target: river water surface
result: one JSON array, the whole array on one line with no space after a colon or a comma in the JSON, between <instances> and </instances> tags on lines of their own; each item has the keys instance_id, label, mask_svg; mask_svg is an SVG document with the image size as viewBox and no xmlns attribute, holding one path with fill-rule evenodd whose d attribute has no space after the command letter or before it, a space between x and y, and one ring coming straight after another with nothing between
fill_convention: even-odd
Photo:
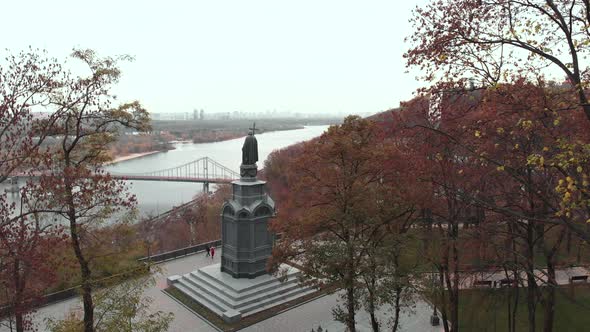
<instances>
[{"instance_id":1,"label":"river water surface","mask_svg":"<svg viewBox=\"0 0 590 332\"><path fill-rule=\"evenodd\" d=\"M208 157L229 168L239 173L239 167L242 156L241 148L244 141L244 137L236 139L211 143L176 143L173 150L119 162L105 168L109 171L115 173L140 173L154 171L176 167L204 157ZM202 190L203 184L197 183L152 181L135 181L129 183L130 191L138 198L138 208L141 215L157 215L183 203L190 201ZM258 168L262 168L266 159L271 152L303 141L309 140L322 134L329 126L309 126L302 129L270 132L257 135L259 157ZM20 197L16 194L8 194L8 202L14 202L18 205ZM0 192L4 192L8 185L4 182L0 187ZM214 190L214 185L211 185L210 190ZM25 183L21 179L20 186Z\"/></svg>"},{"instance_id":2,"label":"river water surface","mask_svg":"<svg viewBox=\"0 0 590 332\"><path fill-rule=\"evenodd\" d=\"M244 137L236 139L211 143L178 143L174 145L175 150L154 154L139 158L120 162L106 168L113 173L137 173L154 171L179 166L204 157L208 157L233 170L238 172L242 157L241 148L244 141ZM202 191L202 183L165 182L159 181L135 181L130 184L131 192L137 196L139 204L139 209L142 215L156 215L188 201L192 200L194 196ZM328 128L328 126L310 126L303 129L270 132L256 135L258 143L259 157L258 165L260 170L263 166L264 161L272 151L286 147L293 144L311 139L318 136Z\"/></svg>"}]
</instances>

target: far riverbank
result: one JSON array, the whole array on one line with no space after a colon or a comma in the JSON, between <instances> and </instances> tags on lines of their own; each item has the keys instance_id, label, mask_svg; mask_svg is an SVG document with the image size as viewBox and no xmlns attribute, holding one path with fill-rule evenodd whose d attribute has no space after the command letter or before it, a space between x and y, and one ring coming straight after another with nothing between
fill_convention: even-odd
<instances>
[{"instance_id":1,"label":"far riverbank","mask_svg":"<svg viewBox=\"0 0 590 332\"><path fill-rule=\"evenodd\" d=\"M139 158L147 156L158 153L164 152L166 151L155 150L157 151L150 151L139 153L134 153L122 156L115 157L114 159L104 164L105 166L108 165L112 165L120 162Z\"/></svg>"},{"instance_id":2,"label":"far riverbank","mask_svg":"<svg viewBox=\"0 0 590 332\"><path fill-rule=\"evenodd\" d=\"M169 141L166 143L172 145L171 150L175 149L177 145L191 144L219 143L239 139L245 136L246 130L242 129L236 130L233 128L228 132L224 130L228 129L211 129L205 134L199 135L190 139L178 139ZM155 150L143 152L127 154L115 157L113 160L103 164L106 166L113 165L121 162L140 158L161 152L166 152L169 150ZM258 135L265 133L269 133L283 131L292 131L304 129L306 126L297 124L295 125L288 125L282 124L278 126L268 126L266 129L256 133ZM176 123L181 121L172 121ZM212 136L211 132L215 133ZM179 135L178 131L176 134Z\"/></svg>"}]
</instances>

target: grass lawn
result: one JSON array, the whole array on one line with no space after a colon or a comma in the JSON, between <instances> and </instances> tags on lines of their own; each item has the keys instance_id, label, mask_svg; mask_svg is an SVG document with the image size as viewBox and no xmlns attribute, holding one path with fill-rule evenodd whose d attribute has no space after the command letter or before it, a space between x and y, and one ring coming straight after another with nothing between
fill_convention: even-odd
<instances>
[{"instance_id":1,"label":"grass lawn","mask_svg":"<svg viewBox=\"0 0 590 332\"><path fill-rule=\"evenodd\" d=\"M461 291L460 297L459 318L461 331L508 331L508 323L507 300L511 289L495 289L491 290L467 290ZM567 286L558 288L556 299L556 306L554 326L554 331L567 332L590 331L590 287L586 285L578 285L574 288ZM525 300L526 290L521 288L519 292L519 302L516 317L516 331L528 331L527 306ZM543 324L543 306L539 304L537 308L537 330L541 332Z\"/></svg>"}]
</instances>

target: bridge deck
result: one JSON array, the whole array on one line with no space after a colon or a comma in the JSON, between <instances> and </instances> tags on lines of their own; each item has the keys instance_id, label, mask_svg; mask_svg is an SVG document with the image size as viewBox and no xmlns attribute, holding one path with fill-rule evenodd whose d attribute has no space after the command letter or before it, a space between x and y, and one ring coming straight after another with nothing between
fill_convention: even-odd
<instances>
[{"instance_id":1,"label":"bridge deck","mask_svg":"<svg viewBox=\"0 0 590 332\"><path fill-rule=\"evenodd\" d=\"M240 177L239 173L232 170L207 157L204 157L182 165L167 169L143 173L127 174L123 174L111 173L111 176L116 179L136 181L158 181L202 183L207 184L211 183L215 184L230 183ZM31 171L27 172L19 172L11 175L18 177L38 177L46 174L50 175L50 171Z\"/></svg>"},{"instance_id":2,"label":"bridge deck","mask_svg":"<svg viewBox=\"0 0 590 332\"><path fill-rule=\"evenodd\" d=\"M136 181L158 181L179 182L208 183L230 183L236 179L212 178L193 177L189 177L159 176L152 176L130 175L119 175L111 174L112 178L116 179Z\"/></svg>"}]
</instances>

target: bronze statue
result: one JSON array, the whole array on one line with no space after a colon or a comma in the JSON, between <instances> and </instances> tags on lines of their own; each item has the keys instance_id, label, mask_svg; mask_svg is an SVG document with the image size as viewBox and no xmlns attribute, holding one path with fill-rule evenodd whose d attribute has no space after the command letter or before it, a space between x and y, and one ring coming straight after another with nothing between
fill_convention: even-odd
<instances>
[{"instance_id":1,"label":"bronze statue","mask_svg":"<svg viewBox=\"0 0 590 332\"><path fill-rule=\"evenodd\" d=\"M255 129L255 122L253 126L250 130L246 138L242 148L242 165L255 165L258 160L258 154L257 141L254 135Z\"/></svg>"}]
</instances>

